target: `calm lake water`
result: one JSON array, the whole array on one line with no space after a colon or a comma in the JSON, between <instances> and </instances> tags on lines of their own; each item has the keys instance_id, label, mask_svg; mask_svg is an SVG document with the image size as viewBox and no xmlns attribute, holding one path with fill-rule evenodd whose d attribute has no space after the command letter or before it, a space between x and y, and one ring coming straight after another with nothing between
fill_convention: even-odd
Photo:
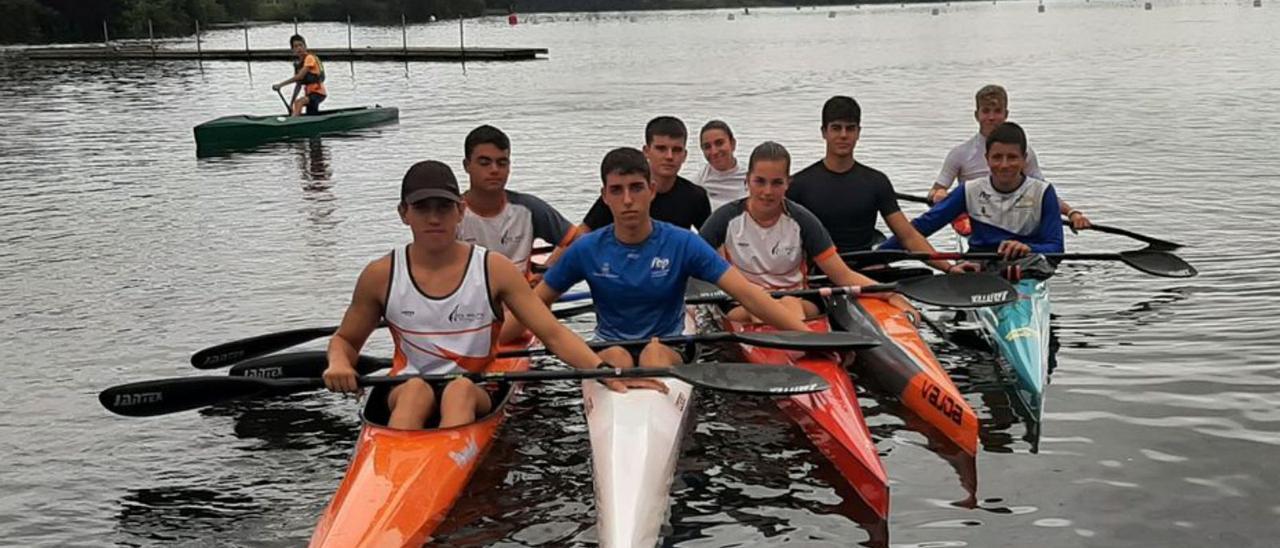
<instances>
[{"instance_id":1,"label":"calm lake water","mask_svg":"<svg viewBox=\"0 0 1280 548\"><path fill-rule=\"evenodd\" d=\"M408 238L394 211L398 181L411 162L432 157L460 166L464 133L481 122L497 124L514 138L512 188L537 194L579 220L596 192L599 159L612 146L641 145L645 121L658 114L680 115L691 127L722 117L739 133L741 155L763 139L782 141L802 165L821 157L819 106L830 94L853 94L865 109L858 160L886 172L901 191L924 193L949 148L973 134L972 93L984 83L1001 82L1010 90L1012 119L1022 123L1059 193L1098 221L1180 241L1202 276L1188 280L1153 279L1114 263L1066 264L1053 282L1056 336L1061 345L1038 441L1012 412L991 355L930 339L983 422L974 502L953 463L906 425L894 402L863 395L862 402L893 484L890 522L870 524L833 469L769 401L706 394L678 468L668 542L683 546L831 545L955 546L1277 546L1280 520L1280 349L1280 250L1273 238L1280 173L1280 6L1275 2L1142 3L1094 1L1049 2L1043 14L1030 2L925 5L825 9L682 12L532 16L513 29L501 18L466 23L468 44L548 47L547 60L507 64L328 63L329 107L378 103L401 108L400 125L197 160L190 128L215 116L282 109L268 85L288 75L288 63L25 63L0 58L0 402L0 542L20 546L118 545L291 546L303 543L343 474L359 426L354 401L324 394L231 405L149 419L123 419L100 409L96 392L119 382L195 374L186 361L193 350L232 338L338 321L361 265ZM562 546L593 543L594 516L586 434L575 386L533 386L439 538L444 545ZM410 27L410 45L456 45L456 23ZM1124 238L1089 233L1067 238L1072 250L1105 251L1139 247ZM303 24L313 46L345 46L346 25ZM399 46L400 28L355 28L355 44ZM251 29L254 47L283 47L292 25ZM241 47L241 30L209 32L205 46ZM703 162L695 152L683 173L691 177ZM380 334L371 353L390 348Z\"/></svg>"}]
</instances>

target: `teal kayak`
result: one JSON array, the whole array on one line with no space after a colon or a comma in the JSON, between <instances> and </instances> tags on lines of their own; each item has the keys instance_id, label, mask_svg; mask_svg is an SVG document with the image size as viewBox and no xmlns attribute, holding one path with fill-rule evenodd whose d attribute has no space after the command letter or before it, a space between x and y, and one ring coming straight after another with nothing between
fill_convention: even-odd
<instances>
[{"instance_id":1,"label":"teal kayak","mask_svg":"<svg viewBox=\"0 0 1280 548\"><path fill-rule=\"evenodd\" d=\"M1048 281L1024 279L1014 284L1019 294L1018 302L996 307L976 309L976 315L985 336L1001 357L1014 372L1016 380L1015 393L1038 423L1043 411L1043 396L1049 373L1050 309Z\"/></svg>"},{"instance_id":2,"label":"teal kayak","mask_svg":"<svg viewBox=\"0 0 1280 548\"><path fill-rule=\"evenodd\" d=\"M222 117L197 125L193 130L198 149L212 149L240 147L289 138L313 136L325 133L340 132L379 125L398 121L398 109L393 107L382 107L377 105L324 111L314 115L296 116L277 115L269 116L236 115Z\"/></svg>"},{"instance_id":3,"label":"teal kayak","mask_svg":"<svg viewBox=\"0 0 1280 548\"><path fill-rule=\"evenodd\" d=\"M1043 398L1050 368L1050 298L1048 282L1044 280L1025 279L1013 284L1019 293L1018 301L1010 304L967 311L968 318L977 320L983 337L1004 363L1013 371L1015 378L1015 393L1030 415L1031 420L1039 424L1043 411ZM967 250L967 239L957 235L957 245L961 252Z\"/></svg>"}]
</instances>

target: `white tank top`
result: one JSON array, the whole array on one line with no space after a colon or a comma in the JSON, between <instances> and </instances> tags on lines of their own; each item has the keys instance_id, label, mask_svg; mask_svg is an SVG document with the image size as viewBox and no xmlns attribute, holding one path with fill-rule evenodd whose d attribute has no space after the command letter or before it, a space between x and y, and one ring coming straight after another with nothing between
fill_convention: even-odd
<instances>
[{"instance_id":1,"label":"white tank top","mask_svg":"<svg viewBox=\"0 0 1280 548\"><path fill-rule=\"evenodd\" d=\"M414 282L409 268L408 245L394 249L392 271L384 313L395 344L392 374L440 374L452 372L461 368L472 371L481 371L493 360L502 323L501 312L495 309L490 297L487 267L487 249L472 245L466 270L458 287L447 296L436 298L425 295Z\"/></svg>"}]
</instances>

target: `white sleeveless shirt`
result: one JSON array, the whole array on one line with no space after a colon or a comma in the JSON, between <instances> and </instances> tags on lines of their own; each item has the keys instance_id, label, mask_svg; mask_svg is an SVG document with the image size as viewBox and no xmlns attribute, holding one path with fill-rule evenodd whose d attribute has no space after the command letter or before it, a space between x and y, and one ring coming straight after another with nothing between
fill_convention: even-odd
<instances>
[{"instance_id":1,"label":"white sleeveless shirt","mask_svg":"<svg viewBox=\"0 0 1280 548\"><path fill-rule=\"evenodd\" d=\"M427 296L414 281L409 266L408 245L393 250L392 271L384 313L395 344L392 374L445 374L462 368L471 371L481 371L493 360L502 323L502 313L495 308L490 297L487 264L487 250L479 246L472 246L465 272L458 287L449 295L438 298Z\"/></svg>"},{"instance_id":2,"label":"white sleeveless shirt","mask_svg":"<svg viewBox=\"0 0 1280 548\"><path fill-rule=\"evenodd\" d=\"M1043 180L1026 175L1024 181L1015 191L1004 193L994 188L989 177L965 181L964 186L967 212L971 218L1014 234L1027 235L1035 233L1041 221L1041 213L1043 198L1049 184Z\"/></svg>"}]
</instances>

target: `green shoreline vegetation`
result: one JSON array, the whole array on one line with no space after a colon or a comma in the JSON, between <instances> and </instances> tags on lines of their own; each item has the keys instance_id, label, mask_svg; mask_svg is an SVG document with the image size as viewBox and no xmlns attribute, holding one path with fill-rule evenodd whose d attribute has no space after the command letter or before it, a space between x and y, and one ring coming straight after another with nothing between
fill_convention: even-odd
<instances>
[{"instance_id":1,"label":"green shoreline vegetation","mask_svg":"<svg viewBox=\"0 0 1280 548\"><path fill-rule=\"evenodd\" d=\"M156 37L193 35L197 20L203 27L247 21L346 21L349 15L353 22L364 24L400 24L402 14L408 22L426 22L432 17L443 18L471 17L513 10L520 13L578 11L632 11L666 9L689 9L804 6L852 4L849 0L477 0L0 0L0 44L28 44L103 41L103 21L111 39L146 39L152 31ZM897 3L902 0L865 0L859 3Z\"/></svg>"}]
</instances>

